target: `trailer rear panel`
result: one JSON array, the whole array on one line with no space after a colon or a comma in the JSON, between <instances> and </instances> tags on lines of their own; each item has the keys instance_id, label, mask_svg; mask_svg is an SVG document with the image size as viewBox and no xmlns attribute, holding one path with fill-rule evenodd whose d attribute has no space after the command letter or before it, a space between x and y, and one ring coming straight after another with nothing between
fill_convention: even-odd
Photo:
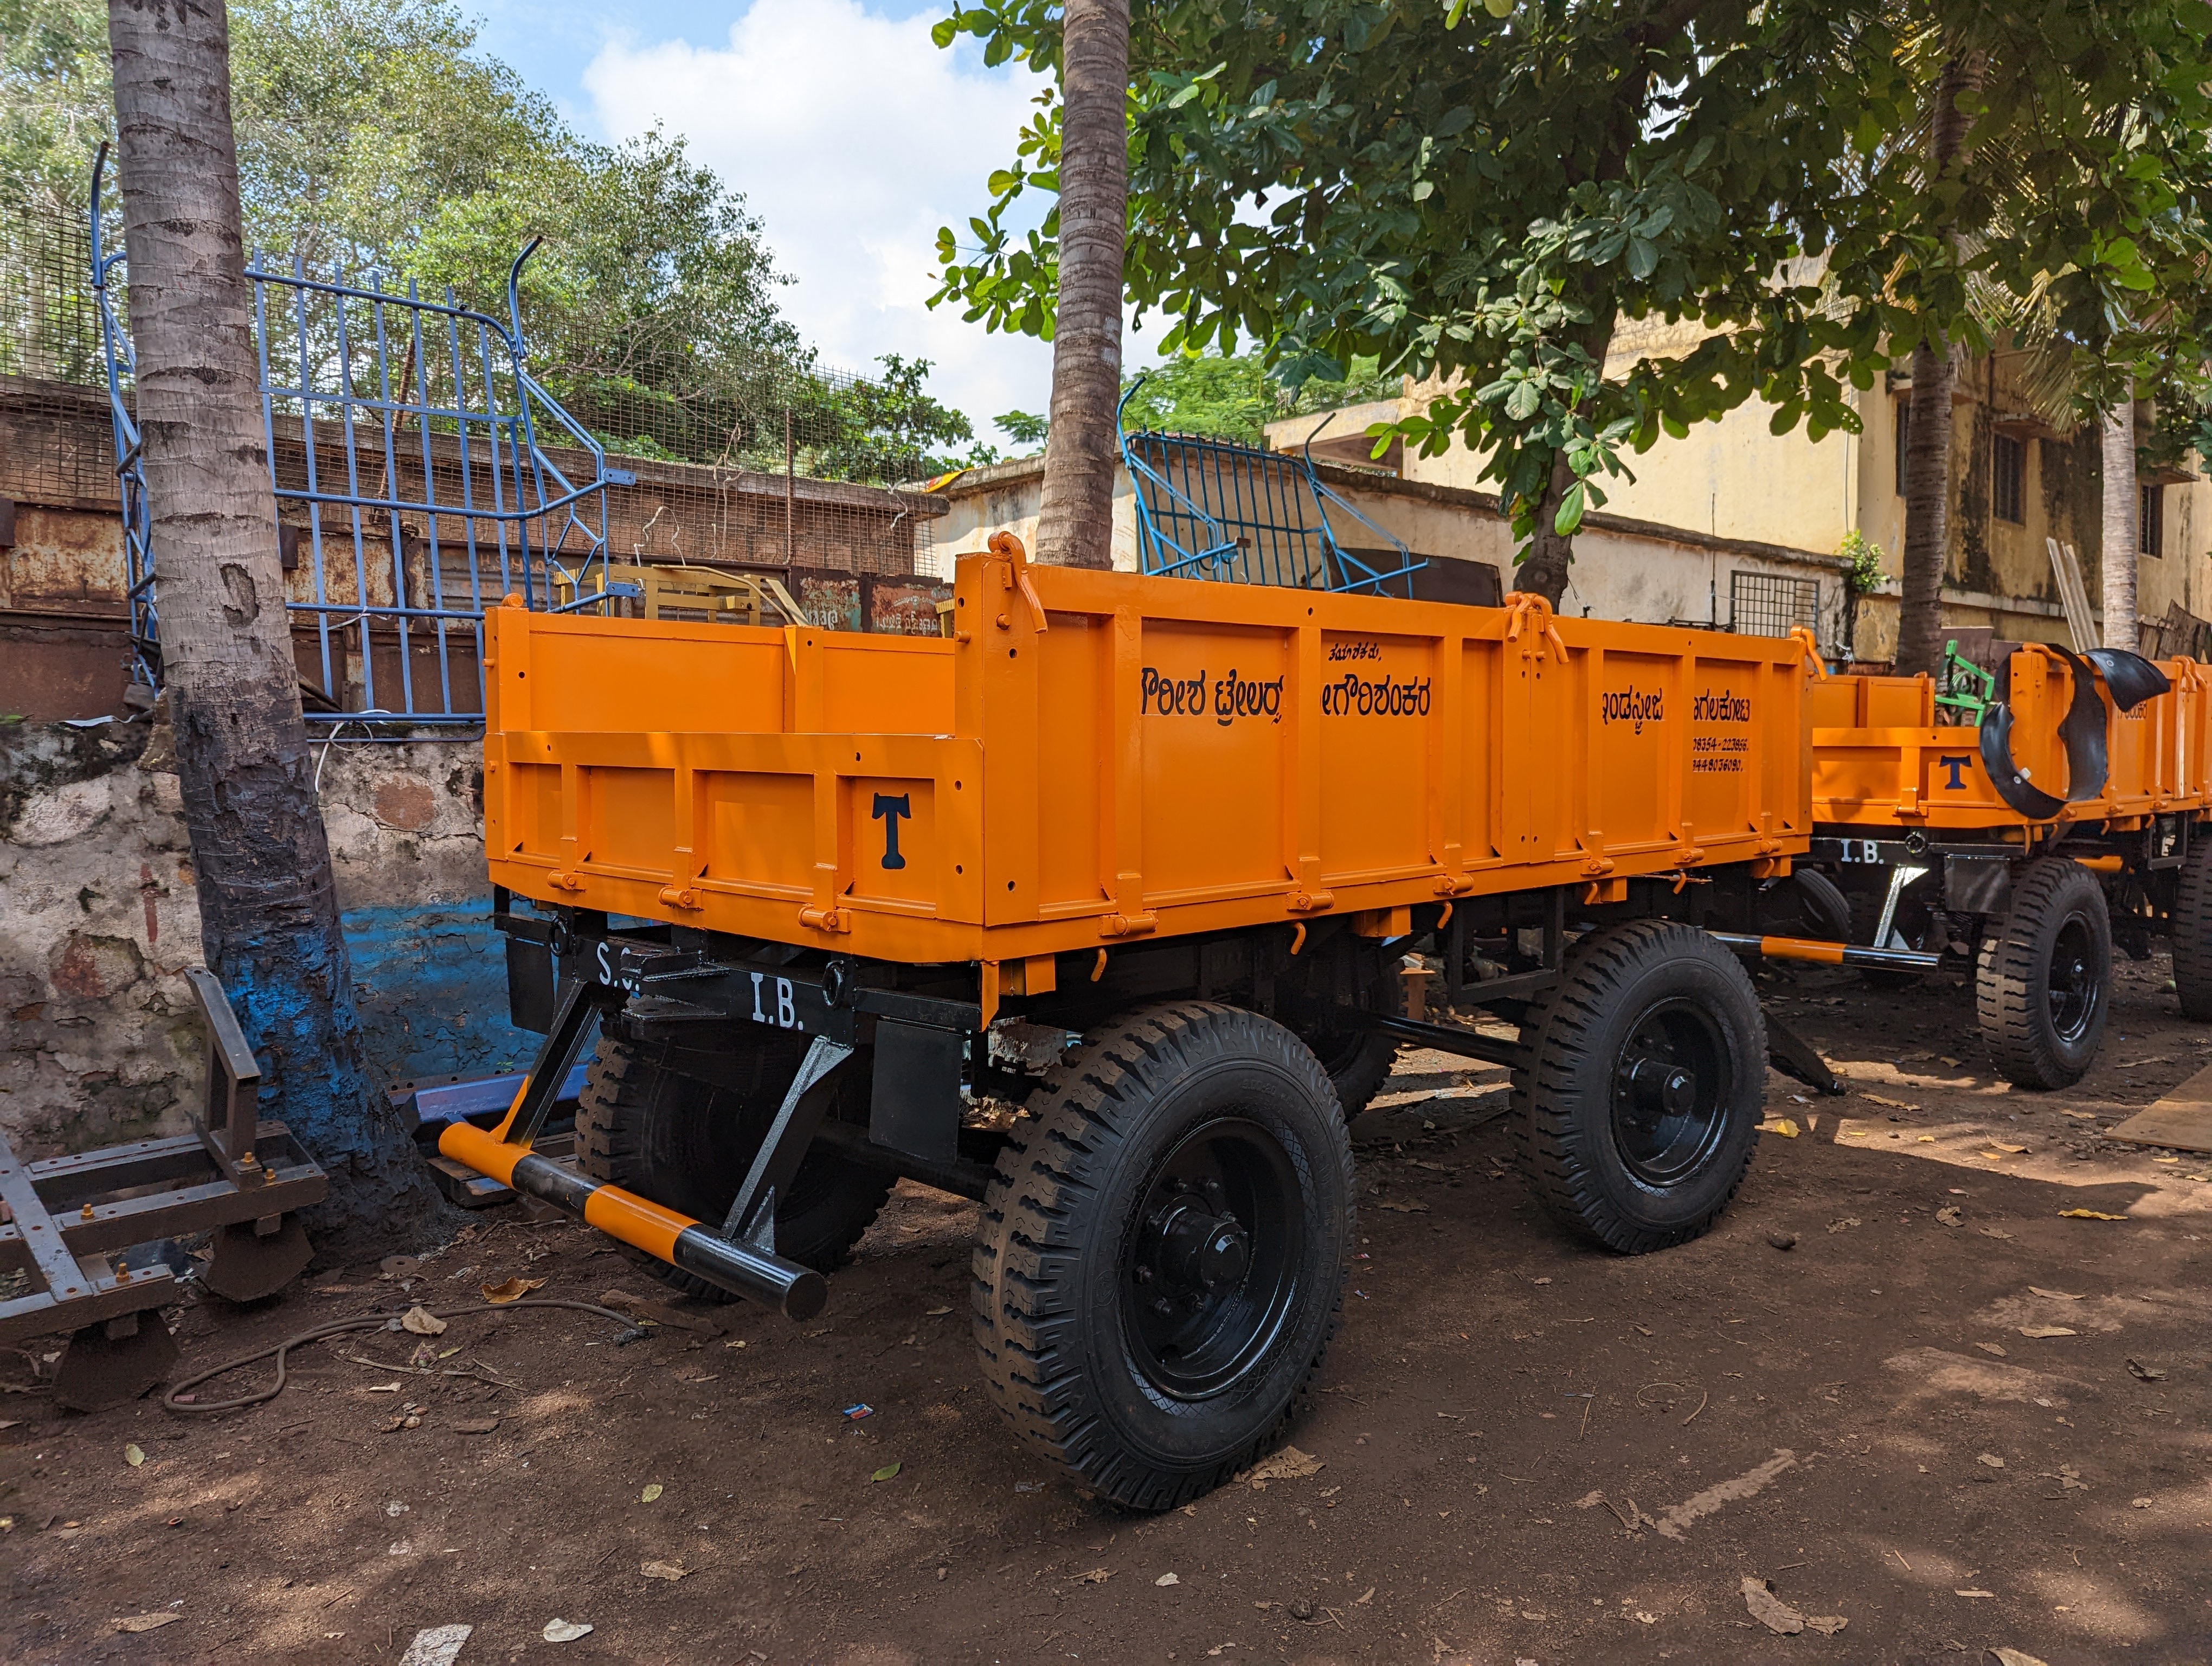
<instances>
[{"instance_id":1,"label":"trailer rear panel","mask_svg":"<svg viewBox=\"0 0 2212 1666\"><path fill-rule=\"evenodd\" d=\"M540 900L908 962L997 960L1106 944L1133 935L1207 930L1580 880L1605 887L1627 876L1802 853L1809 830L1808 714L1799 642L1551 617L1540 602L1485 609L1030 566L1016 551L961 559L951 640L552 616L509 606L491 614L485 802L492 881Z\"/></svg>"}]
</instances>

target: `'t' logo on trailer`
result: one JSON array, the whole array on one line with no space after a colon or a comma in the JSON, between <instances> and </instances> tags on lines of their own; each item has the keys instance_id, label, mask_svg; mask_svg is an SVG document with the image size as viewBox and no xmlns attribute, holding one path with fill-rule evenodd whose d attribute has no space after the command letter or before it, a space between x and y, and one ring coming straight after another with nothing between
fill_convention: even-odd
<instances>
[{"instance_id":1,"label":"'t' logo on trailer","mask_svg":"<svg viewBox=\"0 0 2212 1666\"><path fill-rule=\"evenodd\" d=\"M898 824L902 818L911 818L910 794L890 795L878 793L873 796L872 819L881 820L886 824L886 842L881 866L891 870L902 869L907 864L898 843Z\"/></svg>"}]
</instances>

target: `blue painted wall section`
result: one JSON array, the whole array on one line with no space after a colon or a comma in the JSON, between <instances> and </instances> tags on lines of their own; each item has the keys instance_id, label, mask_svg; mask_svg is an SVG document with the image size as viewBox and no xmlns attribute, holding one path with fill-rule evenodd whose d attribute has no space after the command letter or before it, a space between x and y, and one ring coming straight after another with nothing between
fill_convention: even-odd
<instances>
[{"instance_id":1,"label":"blue painted wall section","mask_svg":"<svg viewBox=\"0 0 2212 1666\"><path fill-rule=\"evenodd\" d=\"M479 1075L527 1069L541 1039L509 1025L503 938L492 924L489 891L482 897L455 903L363 907L341 915L350 960L365 1065L372 1088L380 1091L397 1083L456 1075Z\"/></svg>"}]
</instances>

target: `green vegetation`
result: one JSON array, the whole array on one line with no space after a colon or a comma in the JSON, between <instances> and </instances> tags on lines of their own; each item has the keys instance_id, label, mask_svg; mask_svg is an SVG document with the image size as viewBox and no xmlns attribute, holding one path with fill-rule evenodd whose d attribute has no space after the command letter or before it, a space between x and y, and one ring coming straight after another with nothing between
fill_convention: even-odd
<instances>
[{"instance_id":1,"label":"green vegetation","mask_svg":"<svg viewBox=\"0 0 2212 1666\"><path fill-rule=\"evenodd\" d=\"M504 321L509 263L532 235L545 240L523 274L522 302L533 373L613 448L640 455L782 468L787 405L810 471L832 477L890 481L939 472L975 437L968 420L923 392L927 362L890 356L878 376L858 382L825 372L777 306L784 278L742 198L660 131L611 147L585 141L507 66L477 51L474 28L451 0L231 0L234 109L246 240L273 262L366 271L437 295L448 284L465 303ZM105 6L97 0L0 0L0 196L66 214L82 213L94 149L113 128Z\"/></svg>"},{"instance_id":2,"label":"green vegetation","mask_svg":"<svg viewBox=\"0 0 2212 1666\"><path fill-rule=\"evenodd\" d=\"M1288 387L1340 373L1358 356L1445 385L1445 392L1399 429L1425 455L1459 443L1480 453L1535 563L1525 584L1558 593L1575 527L1632 454L1758 397L1772 406L1775 431L1858 429L1852 397L1922 342L1985 349L1991 319L2027 307L2076 362L2081 408L2100 409L2122 385L2177 396L2205 362L2212 13L2194 0L2052 0L2024 14L1963 0L1277 0L1259 27L1242 0L1162 0L1144 9L1132 38L1128 297L1173 320L1166 347L1231 355L1250 341ZM1049 94L964 231L940 233L941 300L994 329L1048 333L1056 267L1060 106ZM974 0L938 25L939 44L972 34L991 57L1057 69L1056 0ZM1972 124L1956 167L1929 166L1926 114L1937 82L1970 59L1980 82L1957 105ZM1699 325L1702 338L1682 355L1607 364L1617 325L1640 319ZM1012 230L1035 191L1048 200L1035 232Z\"/></svg>"}]
</instances>

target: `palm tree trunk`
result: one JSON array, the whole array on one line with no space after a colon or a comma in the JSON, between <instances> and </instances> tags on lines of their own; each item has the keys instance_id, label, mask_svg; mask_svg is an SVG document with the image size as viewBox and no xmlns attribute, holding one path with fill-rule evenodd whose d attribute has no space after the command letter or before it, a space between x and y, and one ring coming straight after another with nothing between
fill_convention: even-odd
<instances>
[{"instance_id":1,"label":"palm tree trunk","mask_svg":"<svg viewBox=\"0 0 2212 1666\"><path fill-rule=\"evenodd\" d=\"M2132 401L2123 399L2109 409L2100 421L2101 460L2100 599L2102 605L2102 647L2137 650L2138 489Z\"/></svg>"},{"instance_id":2,"label":"palm tree trunk","mask_svg":"<svg viewBox=\"0 0 2212 1666\"><path fill-rule=\"evenodd\" d=\"M1040 560L1097 569L1111 568L1113 491L1119 458L1115 415L1121 375L1121 316L1127 210L1127 116L1129 18L1128 0L1066 0L1064 10L1063 79L1064 125L1060 173L1060 256L1052 386L1037 542Z\"/></svg>"},{"instance_id":3,"label":"palm tree trunk","mask_svg":"<svg viewBox=\"0 0 2212 1666\"><path fill-rule=\"evenodd\" d=\"M1906 527L1902 556L1900 615L1895 670L1899 675L1940 672L1943 648L1942 587L1948 562L1954 369L1947 340L1933 330L1913 351L1906 471ZM1982 77L1979 54L1951 58L1943 68L1936 89L1929 142L1931 172L1940 178L1963 154L1971 119L1957 107L1960 94L1977 88Z\"/></svg>"},{"instance_id":4,"label":"palm tree trunk","mask_svg":"<svg viewBox=\"0 0 2212 1666\"><path fill-rule=\"evenodd\" d=\"M326 1243L388 1237L434 1201L394 1114L364 1079L348 962L301 711L282 579L274 500L259 411L229 94L227 17L221 0L110 0L109 13L144 465L156 562L160 640L208 964L222 979L262 1062L264 1114L280 1117L331 1171L333 1193L317 1225Z\"/></svg>"}]
</instances>

